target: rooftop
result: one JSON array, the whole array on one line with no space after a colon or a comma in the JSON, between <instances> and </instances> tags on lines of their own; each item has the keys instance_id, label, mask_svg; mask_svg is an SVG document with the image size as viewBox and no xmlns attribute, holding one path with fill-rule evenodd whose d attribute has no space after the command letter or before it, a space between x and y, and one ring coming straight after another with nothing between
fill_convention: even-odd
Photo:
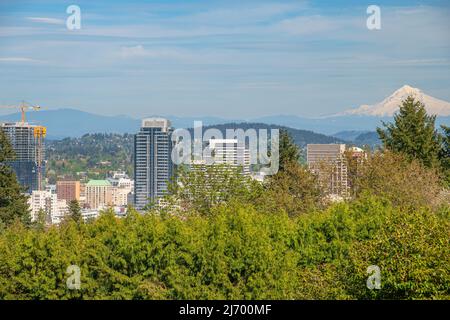
<instances>
[{"instance_id":1,"label":"rooftop","mask_svg":"<svg viewBox=\"0 0 450 320\"><path fill-rule=\"evenodd\" d=\"M88 186L111 186L111 183L109 181L105 180L91 180L85 185Z\"/></svg>"}]
</instances>

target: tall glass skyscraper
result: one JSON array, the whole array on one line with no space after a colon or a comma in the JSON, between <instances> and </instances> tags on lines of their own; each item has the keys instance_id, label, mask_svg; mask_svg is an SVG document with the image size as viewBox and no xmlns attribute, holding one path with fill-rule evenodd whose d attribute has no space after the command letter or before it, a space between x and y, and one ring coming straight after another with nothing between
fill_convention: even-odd
<instances>
[{"instance_id":1,"label":"tall glass skyscraper","mask_svg":"<svg viewBox=\"0 0 450 320\"><path fill-rule=\"evenodd\" d=\"M142 209L151 201L155 202L167 192L168 184L173 175L174 167L171 156L173 145L171 138L173 129L169 120L161 118L149 118L143 120L140 131L135 135L134 148L134 163L135 185L134 202L136 209Z\"/></svg>"},{"instance_id":2,"label":"tall glass skyscraper","mask_svg":"<svg viewBox=\"0 0 450 320\"><path fill-rule=\"evenodd\" d=\"M16 157L15 157L14 161L9 161L8 163L15 172L19 182L24 188L26 193L30 193L35 190L42 190L42 184L45 174L45 156L44 139L46 131L45 127L34 125L24 122L14 122L12 123L4 123L0 124L0 130L3 130L10 142L15 152Z\"/></svg>"}]
</instances>

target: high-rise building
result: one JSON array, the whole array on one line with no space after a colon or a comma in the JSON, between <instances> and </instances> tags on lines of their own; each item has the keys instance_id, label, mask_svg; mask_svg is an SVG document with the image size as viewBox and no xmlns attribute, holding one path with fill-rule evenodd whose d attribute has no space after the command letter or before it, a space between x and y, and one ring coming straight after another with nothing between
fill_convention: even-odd
<instances>
[{"instance_id":1,"label":"high-rise building","mask_svg":"<svg viewBox=\"0 0 450 320\"><path fill-rule=\"evenodd\" d=\"M45 175L45 157L44 138L46 134L46 128L41 126L34 125L24 122L15 122L13 123L4 123L0 124L0 129L4 131L10 142L15 152L16 156L14 160L9 162L8 163L15 172L19 183L24 187L26 192L30 194L34 190L43 190L42 182Z\"/></svg>"},{"instance_id":2,"label":"high-rise building","mask_svg":"<svg viewBox=\"0 0 450 320\"><path fill-rule=\"evenodd\" d=\"M86 199L86 205L91 209L97 209L106 207L112 205L112 186L110 182L106 180L91 180L85 185Z\"/></svg>"},{"instance_id":3,"label":"high-rise building","mask_svg":"<svg viewBox=\"0 0 450 320\"><path fill-rule=\"evenodd\" d=\"M327 189L329 194L333 196L347 197L349 194L349 190L347 168L344 155L346 148L345 144L307 144L307 163L311 171L317 174L319 178L319 181L323 187Z\"/></svg>"},{"instance_id":4,"label":"high-rise building","mask_svg":"<svg viewBox=\"0 0 450 320\"><path fill-rule=\"evenodd\" d=\"M140 130L135 136L134 149L135 198L134 203L137 209L142 209L151 201L156 201L167 192L168 183L172 177L174 168L171 156L173 145L171 135L173 131L169 120L161 118L149 118L143 120Z\"/></svg>"},{"instance_id":5,"label":"high-rise building","mask_svg":"<svg viewBox=\"0 0 450 320\"><path fill-rule=\"evenodd\" d=\"M68 179L63 179L65 180L58 180L56 184L56 190L58 198L58 199L62 199L67 201L67 203L74 200L79 201L80 201L80 181Z\"/></svg>"}]
</instances>

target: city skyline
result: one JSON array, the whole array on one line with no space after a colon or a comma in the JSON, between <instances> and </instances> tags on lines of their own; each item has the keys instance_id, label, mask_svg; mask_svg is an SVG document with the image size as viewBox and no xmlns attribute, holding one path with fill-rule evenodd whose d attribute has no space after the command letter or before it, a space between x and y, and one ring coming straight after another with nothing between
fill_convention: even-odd
<instances>
[{"instance_id":1,"label":"city skyline","mask_svg":"<svg viewBox=\"0 0 450 320\"><path fill-rule=\"evenodd\" d=\"M367 30L367 5L354 1L338 4L328 1L209 1L189 2L183 1L113 4L103 1L92 3L85 1L69 2L41 1L37 4L17 0L14 4L0 2L0 66L2 70L0 85L4 88L0 103L10 105L24 99L44 106L48 109L71 108L107 115L128 114L137 119L156 114L190 116L202 115L229 118L285 114L316 116L335 113L367 103L374 103L405 84L420 88L431 95L444 100L450 100L450 42L446 32L450 26L447 18L450 8L447 1L376 1L381 9L381 30ZM76 3L81 9L81 30L66 29L66 7Z\"/></svg>"}]
</instances>

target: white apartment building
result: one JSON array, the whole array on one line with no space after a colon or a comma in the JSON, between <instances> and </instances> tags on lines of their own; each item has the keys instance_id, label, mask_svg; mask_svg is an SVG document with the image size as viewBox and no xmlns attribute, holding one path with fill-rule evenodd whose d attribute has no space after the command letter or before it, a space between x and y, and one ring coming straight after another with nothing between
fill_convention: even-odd
<instances>
[{"instance_id":1,"label":"white apartment building","mask_svg":"<svg viewBox=\"0 0 450 320\"><path fill-rule=\"evenodd\" d=\"M112 187L111 189L111 193L112 199L111 198L112 205L120 207L125 206L127 207L129 194L131 193L131 188Z\"/></svg>"},{"instance_id":2,"label":"white apartment building","mask_svg":"<svg viewBox=\"0 0 450 320\"><path fill-rule=\"evenodd\" d=\"M56 193L52 193L51 191L37 191L33 191L28 200L28 202L31 214L31 220L35 222L38 218L39 211L42 209L45 213L51 217L51 223L59 223L64 217L68 211L68 207L66 201L58 199Z\"/></svg>"},{"instance_id":3,"label":"white apartment building","mask_svg":"<svg viewBox=\"0 0 450 320\"><path fill-rule=\"evenodd\" d=\"M112 197L111 202L113 206L121 207L126 206L130 203L130 195L134 189L134 180L130 179L125 172L114 172L112 177L106 178L111 183L112 187L111 189Z\"/></svg>"}]
</instances>

